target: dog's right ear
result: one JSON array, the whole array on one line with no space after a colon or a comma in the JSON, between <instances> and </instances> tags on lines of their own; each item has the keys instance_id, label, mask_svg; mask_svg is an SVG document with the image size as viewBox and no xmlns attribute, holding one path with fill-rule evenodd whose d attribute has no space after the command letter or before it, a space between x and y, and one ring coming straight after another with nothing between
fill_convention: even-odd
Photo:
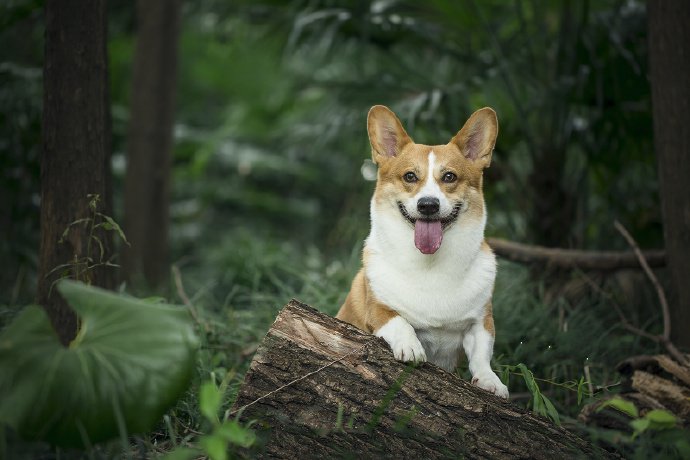
<instances>
[{"instance_id":1,"label":"dog's right ear","mask_svg":"<svg viewBox=\"0 0 690 460\"><path fill-rule=\"evenodd\" d=\"M404 146L412 141L403 128L399 120L391 110L384 106L380 105L376 105L371 108L368 114L367 124L369 137L372 148L372 158L374 163L379 164L379 160L397 156L402 150Z\"/></svg>"}]
</instances>

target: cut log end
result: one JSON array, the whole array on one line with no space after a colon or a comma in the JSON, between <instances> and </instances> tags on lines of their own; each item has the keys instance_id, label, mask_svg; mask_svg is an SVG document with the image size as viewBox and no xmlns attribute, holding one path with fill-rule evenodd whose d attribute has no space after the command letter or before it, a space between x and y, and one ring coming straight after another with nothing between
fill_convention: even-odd
<instances>
[{"instance_id":1,"label":"cut log end","mask_svg":"<svg viewBox=\"0 0 690 460\"><path fill-rule=\"evenodd\" d=\"M559 455L587 457L608 455L564 429L555 425L428 363L415 366L395 361L384 341L301 303L293 299L279 314L256 353L232 411L241 413L241 421L257 420L266 431L263 455L273 458L331 458L356 454L360 456L406 458L415 456L485 458L552 458Z\"/></svg>"}]
</instances>

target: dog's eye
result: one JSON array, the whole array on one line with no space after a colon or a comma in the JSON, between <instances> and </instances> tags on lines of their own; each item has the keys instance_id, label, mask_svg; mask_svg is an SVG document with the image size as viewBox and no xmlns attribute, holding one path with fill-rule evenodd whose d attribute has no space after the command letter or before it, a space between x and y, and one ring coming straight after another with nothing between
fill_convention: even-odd
<instances>
[{"instance_id":1,"label":"dog's eye","mask_svg":"<svg viewBox=\"0 0 690 460\"><path fill-rule=\"evenodd\" d=\"M456 181L457 179L457 175L451 172L446 172L442 177L442 182L447 183L451 183Z\"/></svg>"},{"instance_id":2,"label":"dog's eye","mask_svg":"<svg viewBox=\"0 0 690 460\"><path fill-rule=\"evenodd\" d=\"M417 176L412 172L408 172L403 175L403 179L405 182L412 183L417 182L418 180Z\"/></svg>"}]
</instances>

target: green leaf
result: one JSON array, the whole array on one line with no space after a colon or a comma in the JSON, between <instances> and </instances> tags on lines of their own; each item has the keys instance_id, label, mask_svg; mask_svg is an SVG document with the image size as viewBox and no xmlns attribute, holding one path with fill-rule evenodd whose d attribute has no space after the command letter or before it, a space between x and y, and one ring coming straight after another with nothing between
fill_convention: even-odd
<instances>
[{"instance_id":1,"label":"green leaf","mask_svg":"<svg viewBox=\"0 0 690 460\"><path fill-rule=\"evenodd\" d=\"M650 428L655 429L663 429L675 427L678 422L677 418L673 414L668 411L659 409L655 409L648 412L642 419L648 419L650 422Z\"/></svg>"},{"instance_id":2,"label":"green leaf","mask_svg":"<svg viewBox=\"0 0 690 460\"><path fill-rule=\"evenodd\" d=\"M208 381L202 384L200 388L199 404L201 413L210 421L217 424L218 420L217 414L221 404L222 394L216 386L214 382Z\"/></svg>"},{"instance_id":3,"label":"green leaf","mask_svg":"<svg viewBox=\"0 0 690 460\"><path fill-rule=\"evenodd\" d=\"M546 414L552 421L558 425L560 425L560 418L558 412L550 400L546 396L542 394L541 397L543 401L545 408Z\"/></svg>"},{"instance_id":4,"label":"green leaf","mask_svg":"<svg viewBox=\"0 0 690 460\"><path fill-rule=\"evenodd\" d=\"M633 437L635 437L648 429L651 423L649 419L636 419L631 421L630 424L634 431Z\"/></svg>"},{"instance_id":5,"label":"green leaf","mask_svg":"<svg viewBox=\"0 0 690 460\"><path fill-rule=\"evenodd\" d=\"M521 363L516 366L521 372L526 385L528 389L532 395L534 397L540 393L538 386L534 378L533 373L529 370L525 364Z\"/></svg>"},{"instance_id":6,"label":"green leaf","mask_svg":"<svg viewBox=\"0 0 690 460\"><path fill-rule=\"evenodd\" d=\"M104 228L107 230L115 230L122 240L128 245L130 245L122 229L118 223L111 217L101 213L97 214L104 219L105 223Z\"/></svg>"},{"instance_id":7,"label":"green leaf","mask_svg":"<svg viewBox=\"0 0 690 460\"><path fill-rule=\"evenodd\" d=\"M152 304L65 279L58 284L58 290L80 317L81 327L77 337L68 348L62 347L43 309L36 306L27 307L0 335L0 424L7 424L27 438L45 440L57 445L80 447L117 437L150 430L187 387L193 373L198 343L188 311L171 305Z\"/></svg>"},{"instance_id":8,"label":"green leaf","mask_svg":"<svg viewBox=\"0 0 690 460\"><path fill-rule=\"evenodd\" d=\"M616 396L600 405L596 411L599 412L607 407L611 407L633 418L637 418L639 414L637 408L632 402L628 401Z\"/></svg>"},{"instance_id":9,"label":"green leaf","mask_svg":"<svg viewBox=\"0 0 690 460\"><path fill-rule=\"evenodd\" d=\"M200 439L200 444L204 450L212 460L227 460L227 440L220 436L216 434L212 435L205 436Z\"/></svg>"},{"instance_id":10,"label":"green leaf","mask_svg":"<svg viewBox=\"0 0 690 460\"><path fill-rule=\"evenodd\" d=\"M254 431L241 425L240 423L234 420L224 422L217 430L217 434L233 444L236 445L247 448L253 445L256 439Z\"/></svg>"}]
</instances>

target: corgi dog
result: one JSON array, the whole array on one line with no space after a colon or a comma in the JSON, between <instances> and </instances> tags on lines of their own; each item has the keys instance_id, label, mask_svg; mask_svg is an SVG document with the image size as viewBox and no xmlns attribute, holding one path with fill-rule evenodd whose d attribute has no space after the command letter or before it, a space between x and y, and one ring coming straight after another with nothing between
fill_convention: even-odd
<instances>
[{"instance_id":1,"label":"corgi dog","mask_svg":"<svg viewBox=\"0 0 690 460\"><path fill-rule=\"evenodd\" d=\"M429 361L450 372L455 369L463 350L468 359L473 384L505 399L509 391L490 366L495 335L491 301L496 271L495 256L483 237L487 218L482 189L484 168L489 167L498 131L496 112L487 107L476 111L447 145L432 145L415 144L392 111L384 106L376 105L369 111L367 125L373 161L378 166L376 187L370 205L371 229L363 250L363 266L352 282L351 290L336 317L385 340L398 361Z\"/></svg>"}]
</instances>

